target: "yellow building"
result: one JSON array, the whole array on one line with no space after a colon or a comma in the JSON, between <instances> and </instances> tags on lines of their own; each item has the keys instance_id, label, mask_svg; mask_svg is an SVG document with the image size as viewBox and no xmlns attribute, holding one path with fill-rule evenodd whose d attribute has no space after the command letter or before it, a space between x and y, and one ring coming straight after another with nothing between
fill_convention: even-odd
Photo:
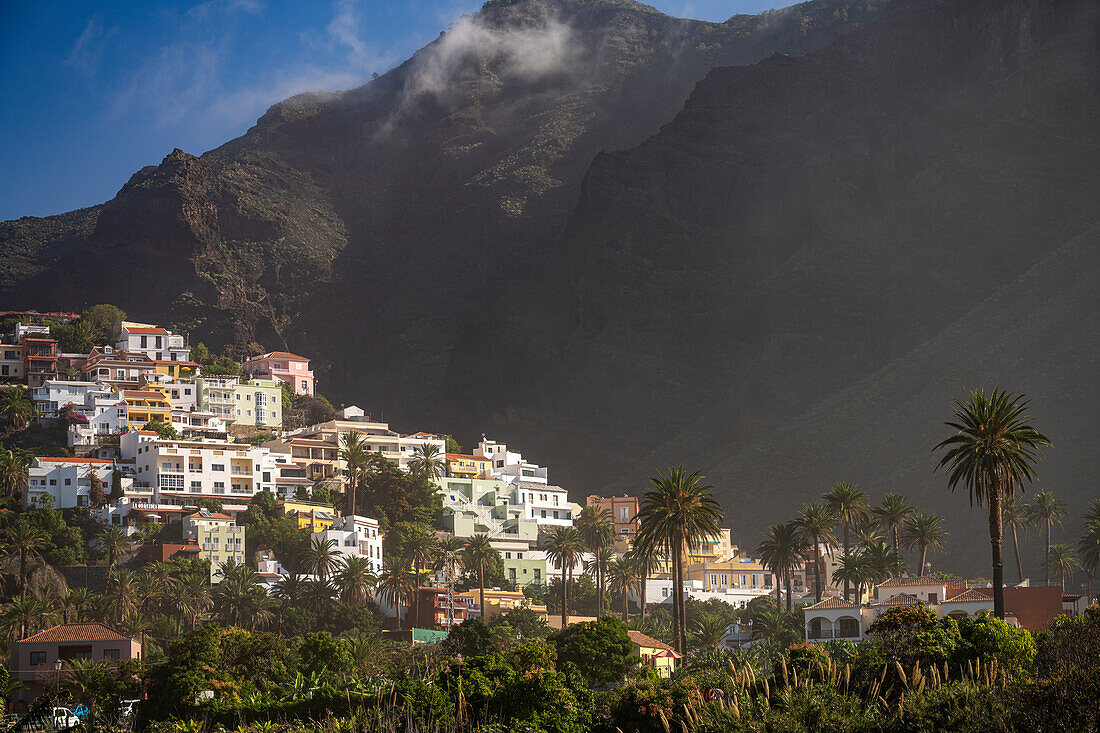
<instances>
[{"instance_id":1,"label":"yellow building","mask_svg":"<svg viewBox=\"0 0 1100 733\"><path fill-rule=\"evenodd\" d=\"M210 583L219 583L222 577L221 566L231 561L240 564L244 564L245 552L245 528L237 526L233 518L225 514L201 510L183 518L183 539L194 539L200 548L199 558L210 560Z\"/></svg>"},{"instance_id":2,"label":"yellow building","mask_svg":"<svg viewBox=\"0 0 1100 733\"><path fill-rule=\"evenodd\" d=\"M152 421L160 421L167 425L171 425L172 408L169 399L160 391L148 388L141 390L123 390L122 396L126 403L128 427L139 428Z\"/></svg>"},{"instance_id":3,"label":"yellow building","mask_svg":"<svg viewBox=\"0 0 1100 733\"><path fill-rule=\"evenodd\" d=\"M480 590L476 588L467 592L456 595L456 603L462 603L474 615L480 614L483 620L487 620L495 616L515 608L526 607L533 611L546 621L547 615L547 606L532 604L521 591L506 591L490 589L486 589L484 603L479 602Z\"/></svg>"},{"instance_id":4,"label":"yellow building","mask_svg":"<svg viewBox=\"0 0 1100 733\"><path fill-rule=\"evenodd\" d=\"M188 379L192 378L195 374L198 367L198 363L187 361L154 360L155 366L155 373L169 376L173 378Z\"/></svg>"},{"instance_id":5,"label":"yellow building","mask_svg":"<svg viewBox=\"0 0 1100 733\"><path fill-rule=\"evenodd\" d=\"M750 558L737 557L720 562L702 562L685 565L683 569L685 582L698 581L702 583L702 590L713 591L731 589L752 590L757 589L773 589L775 582L773 574L759 562Z\"/></svg>"},{"instance_id":6,"label":"yellow building","mask_svg":"<svg viewBox=\"0 0 1100 733\"><path fill-rule=\"evenodd\" d=\"M312 532L318 532L331 529L335 520L335 511L333 506L314 502L294 500L286 500L280 504L284 515L298 518L298 528L308 529Z\"/></svg>"},{"instance_id":7,"label":"yellow building","mask_svg":"<svg viewBox=\"0 0 1100 733\"><path fill-rule=\"evenodd\" d=\"M655 669L659 677L666 679L670 677L675 670L682 656L665 643L634 630L629 630L628 635L633 645L633 656L639 658L641 666L650 667Z\"/></svg>"},{"instance_id":8,"label":"yellow building","mask_svg":"<svg viewBox=\"0 0 1100 733\"><path fill-rule=\"evenodd\" d=\"M446 467L448 476L459 478L489 478L491 474L492 463L491 459L482 456L446 453Z\"/></svg>"},{"instance_id":9,"label":"yellow building","mask_svg":"<svg viewBox=\"0 0 1100 733\"><path fill-rule=\"evenodd\" d=\"M722 528L717 536L706 539L697 544L695 548L686 550L682 557L682 565L686 566L704 563L722 563L737 559L738 553L738 547L732 543L730 528ZM670 558L666 557L658 560L655 573L672 573Z\"/></svg>"}]
</instances>

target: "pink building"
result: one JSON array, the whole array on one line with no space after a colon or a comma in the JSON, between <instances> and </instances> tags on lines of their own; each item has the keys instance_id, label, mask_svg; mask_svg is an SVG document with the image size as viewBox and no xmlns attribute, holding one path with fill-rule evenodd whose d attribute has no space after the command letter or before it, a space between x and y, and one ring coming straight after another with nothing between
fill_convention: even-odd
<instances>
[{"instance_id":1,"label":"pink building","mask_svg":"<svg viewBox=\"0 0 1100 733\"><path fill-rule=\"evenodd\" d=\"M314 375L309 366L310 359L287 352L276 351L252 357L242 364L243 373L249 378L271 380L276 379L288 383L295 394L314 395Z\"/></svg>"},{"instance_id":2,"label":"pink building","mask_svg":"<svg viewBox=\"0 0 1100 733\"><path fill-rule=\"evenodd\" d=\"M124 661L141 658L141 642L100 623L79 623L58 625L11 643L12 675L25 685L15 695L16 710L25 709L38 696L55 683L61 672L56 664L60 659L62 670L67 660L88 659L98 662Z\"/></svg>"}]
</instances>

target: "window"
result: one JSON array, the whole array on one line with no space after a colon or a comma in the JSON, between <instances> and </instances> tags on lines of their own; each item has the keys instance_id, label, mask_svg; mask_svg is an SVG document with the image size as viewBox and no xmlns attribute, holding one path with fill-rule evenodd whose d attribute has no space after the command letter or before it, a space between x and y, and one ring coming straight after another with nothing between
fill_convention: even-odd
<instances>
[{"instance_id":1,"label":"window","mask_svg":"<svg viewBox=\"0 0 1100 733\"><path fill-rule=\"evenodd\" d=\"M184 486L184 480L182 475L164 474L161 474L158 479L160 489L178 489L182 490Z\"/></svg>"},{"instance_id":2,"label":"window","mask_svg":"<svg viewBox=\"0 0 1100 733\"><path fill-rule=\"evenodd\" d=\"M46 663L46 652L36 652L32 651L30 654L30 662L31 666L41 665Z\"/></svg>"},{"instance_id":3,"label":"window","mask_svg":"<svg viewBox=\"0 0 1100 733\"><path fill-rule=\"evenodd\" d=\"M103 658L105 659L120 660L120 649L104 649Z\"/></svg>"},{"instance_id":4,"label":"window","mask_svg":"<svg viewBox=\"0 0 1100 733\"><path fill-rule=\"evenodd\" d=\"M729 578L728 574L721 574L720 578L721 580L721 585L724 587L728 587L729 583Z\"/></svg>"},{"instance_id":5,"label":"window","mask_svg":"<svg viewBox=\"0 0 1100 733\"><path fill-rule=\"evenodd\" d=\"M718 583L718 575L716 574L710 574L710 585L715 587Z\"/></svg>"},{"instance_id":6,"label":"window","mask_svg":"<svg viewBox=\"0 0 1100 733\"><path fill-rule=\"evenodd\" d=\"M628 507L620 507L620 522L624 522L624 523L628 521Z\"/></svg>"},{"instance_id":7,"label":"window","mask_svg":"<svg viewBox=\"0 0 1100 733\"><path fill-rule=\"evenodd\" d=\"M9 374L9 365L3 365L1 366L0 367L0 375L4 376L8 376Z\"/></svg>"},{"instance_id":8,"label":"window","mask_svg":"<svg viewBox=\"0 0 1100 733\"><path fill-rule=\"evenodd\" d=\"M215 489L220 489L224 491L224 486L225 486L224 482L216 481L213 484L213 485Z\"/></svg>"},{"instance_id":9,"label":"window","mask_svg":"<svg viewBox=\"0 0 1100 733\"><path fill-rule=\"evenodd\" d=\"M55 486L58 484L57 483L56 479L50 479L49 481L49 485L51 486Z\"/></svg>"},{"instance_id":10,"label":"window","mask_svg":"<svg viewBox=\"0 0 1100 733\"><path fill-rule=\"evenodd\" d=\"M65 480L64 478L64 485L69 486L71 485L71 480L70 478L66 478Z\"/></svg>"},{"instance_id":11,"label":"window","mask_svg":"<svg viewBox=\"0 0 1100 733\"><path fill-rule=\"evenodd\" d=\"M201 481L190 481L190 489L194 491L201 491Z\"/></svg>"},{"instance_id":12,"label":"window","mask_svg":"<svg viewBox=\"0 0 1100 733\"><path fill-rule=\"evenodd\" d=\"M225 468L224 464L211 464L211 470L215 472L224 472Z\"/></svg>"}]
</instances>

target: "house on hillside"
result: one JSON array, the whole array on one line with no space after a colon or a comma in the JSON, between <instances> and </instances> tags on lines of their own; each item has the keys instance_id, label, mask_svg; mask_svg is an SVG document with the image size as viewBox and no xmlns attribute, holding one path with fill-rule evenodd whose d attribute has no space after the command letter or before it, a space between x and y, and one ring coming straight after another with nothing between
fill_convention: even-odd
<instances>
[{"instance_id":1,"label":"house on hillside","mask_svg":"<svg viewBox=\"0 0 1100 733\"><path fill-rule=\"evenodd\" d=\"M668 679L676 669L683 655L677 652L670 646L638 631L630 630L628 635L633 645L632 655L639 659L641 666L652 667L662 679Z\"/></svg>"},{"instance_id":2,"label":"house on hillside","mask_svg":"<svg viewBox=\"0 0 1100 733\"><path fill-rule=\"evenodd\" d=\"M16 692L13 699L17 711L27 709L33 701L52 685L61 668L68 660L87 659L96 662L119 662L141 658L141 645L138 640L100 623L57 624L11 644L12 676L20 681L23 687Z\"/></svg>"}]
</instances>

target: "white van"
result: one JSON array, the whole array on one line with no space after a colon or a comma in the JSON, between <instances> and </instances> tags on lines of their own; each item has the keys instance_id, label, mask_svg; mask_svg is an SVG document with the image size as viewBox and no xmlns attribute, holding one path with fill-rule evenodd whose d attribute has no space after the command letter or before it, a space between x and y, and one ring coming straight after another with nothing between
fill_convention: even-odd
<instances>
[{"instance_id":1,"label":"white van","mask_svg":"<svg viewBox=\"0 0 1100 733\"><path fill-rule=\"evenodd\" d=\"M52 710L52 720L54 728L58 730L64 730L76 727L81 725L81 720L68 707L54 707Z\"/></svg>"}]
</instances>

